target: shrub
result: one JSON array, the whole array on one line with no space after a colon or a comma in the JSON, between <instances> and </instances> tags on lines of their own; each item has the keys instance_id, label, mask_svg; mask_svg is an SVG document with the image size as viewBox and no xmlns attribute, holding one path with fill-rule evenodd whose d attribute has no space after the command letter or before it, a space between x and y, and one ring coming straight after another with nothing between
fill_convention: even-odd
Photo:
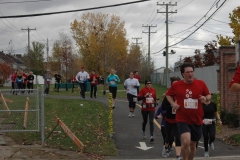
<instances>
[{"instance_id":1,"label":"shrub","mask_svg":"<svg viewBox=\"0 0 240 160\"><path fill-rule=\"evenodd\" d=\"M236 128L240 126L240 122L239 124L240 118L239 113L236 106L233 106L230 111L229 111L225 109L222 110L221 115L222 123L225 125L227 125L232 128Z\"/></svg>"}]
</instances>

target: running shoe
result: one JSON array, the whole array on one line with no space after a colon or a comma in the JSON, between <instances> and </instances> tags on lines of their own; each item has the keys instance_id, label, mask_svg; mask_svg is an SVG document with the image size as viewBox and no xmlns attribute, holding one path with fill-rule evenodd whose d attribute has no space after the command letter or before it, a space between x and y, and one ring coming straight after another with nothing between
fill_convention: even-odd
<instances>
[{"instance_id":1,"label":"running shoe","mask_svg":"<svg viewBox=\"0 0 240 160\"><path fill-rule=\"evenodd\" d=\"M209 144L209 147L212 149L210 150L214 150L214 143L213 142Z\"/></svg>"},{"instance_id":2,"label":"running shoe","mask_svg":"<svg viewBox=\"0 0 240 160\"><path fill-rule=\"evenodd\" d=\"M177 155L176 160L183 160L182 157L178 156Z\"/></svg>"},{"instance_id":3,"label":"running shoe","mask_svg":"<svg viewBox=\"0 0 240 160\"><path fill-rule=\"evenodd\" d=\"M165 145L163 145L162 156L163 157L165 157L166 159L165 154Z\"/></svg>"},{"instance_id":4,"label":"running shoe","mask_svg":"<svg viewBox=\"0 0 240 160\"><path fill-rule=\"evenodd\" d=\"M130 111L128 117L131 118L132 117L132 113Z\"/></svg>"},{"instance_id":5,"label":"running shoe","mask_svg":"<svg viewBox=\"0 0 240 160\"><path fill-rule=\"evenodd\" d=\"M135 115L136 114L132 113L132 117L135 117Z\"/></svg>"},{"instance_id":6,"label":"running shoe","mask_svg":"<svg viewBox=\"0 0 240 160\"><path fill-rule=\"evenodd\" d=\"M209 157L209 154L207 150L204 154L204 157Z\"/></svg>"},{"instance_id":7,"label":"running shoe","mask_svg":"<svg viewBox=\"0 0 240 160\"><path fill-rule=\"evenodd\" d=\"M145 139L146 137L145 131L142 131L143 138Z\"/></svg>"},{"instance_id":8,"label":"running shoe","mask_svg":"<svg viewBox=\"0 0 240 160\"><path fill-rule=\"evenodd\" d=\"M152 136L151 135L149 142L153 142L154 141L154 137Z\"/></svg>"},{"instance_id":9,"label":"running shoe","mask_svg":"<svg viewBox=\"0 0 240 160\"><path fill-rule=\"evenodd\" d=\"M113 105L112 108L113 109L116 107Z\"/></svg>"},{"instance_id":10,"label":"running shoe","mask_svg":"<svg viewBox=\"0 0 240 160\"><path fill-rule=\"evenodd\" d=\"M166 158L170 156L170 148L169 147L167 148L164 147L164 152L163 157Z\"/></svg>"}]
</instances>

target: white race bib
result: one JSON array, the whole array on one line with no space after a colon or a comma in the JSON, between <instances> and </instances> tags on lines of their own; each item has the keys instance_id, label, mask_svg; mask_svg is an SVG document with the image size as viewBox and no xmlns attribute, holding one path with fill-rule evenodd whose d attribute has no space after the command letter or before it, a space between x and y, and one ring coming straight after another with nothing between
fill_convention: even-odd
<instances>
[{"instance_id":1,"label":"white race bib","mask_svg":"<svg viewBox=\"0 0 240 160\"><path fill-rule=\"evenodd\" d=\"M176 114L176 109L175 111L172 107L172 114Z\"/></svg>"},{"instance_id":2,"label":"white race bib","mask_svg":"<svg viewBox=\"0 0 240 160\"><path fill-rule=\"evenodd\" d=\"M48 81L50 81L50 79L45 80Z\"/></svg>"},{"instance_id":3,"label":"white race bib","mask_svg":"<svg viewBox=\"0 0 240 160\"><path fill-rule=\"evenodd\" d=\"M110 84L116 84L116 82L114 81L110 81Z\"/></svg>"},{"instance_id":4,"label":"white race bib","mask_svg":"<svg viewBox=\"0 0 240 160\"><path fill-rule=\"evenodd\" d=\"M31 83L34 81L30 80L28 81Z\"/></svg>"},{"instance_id":5,"label":"white race bib","mask_svg":"<svg viewBox=\"0 0 240 160\"><path fill-rule=\"evenodd\" d=\"M204 119L203 122L205 125L209 125L212 124L212 119Z\"/></svg>"},{"instance_id":6,"label":"white race bib","mask_svg":"<svg viewBox=\"0 0 240 160\"><path fill-rule=\"evenodd\" d=\"M136 102L137 101L137 97L133 97L133 102Z\"/></svg>"},{"instance_id":7,"label":"white race bib","mask_svg":"<svg viewBox=\"0 0 240 160\"><path fill-rule=\"evenodd\" d=\"M193 99L189 98L190 99L184 99L184 108L189 109L197 109L198 107L198 100L197 99Z\"/></svg>"},{"instance_id":8,"label":"white race bib","mask_svg":"<svg viewBox=\"0 0 240 160\"><path fill-rule=\"evenodd\" d=\"M154 103L154 100L151 96L150 98L146 98L146 102L147 104L151 104Z\"/></svg>"}]
</instances>

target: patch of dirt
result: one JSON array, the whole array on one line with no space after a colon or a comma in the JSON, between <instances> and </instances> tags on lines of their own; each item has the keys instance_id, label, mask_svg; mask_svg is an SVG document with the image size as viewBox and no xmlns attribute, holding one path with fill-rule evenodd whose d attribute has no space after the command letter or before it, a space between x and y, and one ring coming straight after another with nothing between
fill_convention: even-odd
<instances>
[{"instance_id":1,"label":"patch of dirt","mask_svg":"<svg viewBox=\"0 0 240 160\"><path fill-rule=\"evenodd\" d=\"M83 160L102 160L105 158L104 157L100 155L84 153L80 153L72 151L69 151L51 148L44 147L40 145L35 144L33 145L20 145L16 143L15 143L13 139L3 134L0 134L0 143L1 141L0 150L0 159L2 158L5 160L24 159L29 159L40 160L44 159L49 160L55 159L68 160L85 159Z\"/></svg>"},{"instance_id":2,"label":"patch of dirt","mask_svg":"<svg viewBox=\"0 0 240 160\"><path fill-rule=\"evenodd\" d=\"M216 134L216 138L220 139L221 140L222 140L228 144L235 146L240 145L240 144L239 144L234 141L230 139L231 136L236 134L240 134L240 128L231 128L226 125L222 125L222 131L223 132L219 133Z\"/></svg>"}]
</instances>

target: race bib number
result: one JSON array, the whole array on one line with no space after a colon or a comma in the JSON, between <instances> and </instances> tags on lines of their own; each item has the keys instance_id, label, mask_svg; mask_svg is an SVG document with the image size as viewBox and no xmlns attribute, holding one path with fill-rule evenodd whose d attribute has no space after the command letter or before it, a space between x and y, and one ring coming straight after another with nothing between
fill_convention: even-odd
<instances>
[{"instance_id":1,"label":"race bib number","mask_svg":"<svg viewBox=\"0 0 240 160\"><path fill-rule=\"evenodd\" d=\"M204 119L203 122L205 125L209 125L212 124L212 119Z\"/></svg>"},{"instance_id":2,"label":"race bib number","mask_svg":"<svg viewBox=\"0 0 240 160\"><path fill-rule=\"evenodd\" d=\"M30 80L29 83L32 83L34 81Z\"/></svg>"},{"instance_id":3,"label":"race bib number","mask_svg":"<svg viewBox=\"0 0 240 160\"><path fill-rule=\"evenodd\" d=\"M176 114L176 110L172 108L172 114Z\"/></svg>"},{"instance_id":4,"label":"race bib number","mask_svg":"<svg viewBox=\"0 0 240 160\"><path fill-rule=\"evenodd\" d=\"M137 97L133 97L133 102L136 102L137 101Z\"/></svg>"},{"instance_id":5,"label":"race bib number","mask_svg":"<svg viewBox=\"0 0 240 160\"><path fill-rule=\"evenodd\" d=\"M152 97L150 98L146 98L146 103L149 104L150 104L154 103L154 99Z\"/></svg>"},{"instance_id":6,"label":"race bib number","mask_svg":"<svg viewBox=\"0 0 240 160\"><path fill-rule=\"evenodd\" d=\"M114 81L110 81L110 84L116 84L116 82Z\"/></svg>"},{"instance_id":7,"label":"race bib number","mask_svg":"<svg viewBox=\"0 0 240 160\"><path fill-rule=\"evenodd\" d=\"M198 107L198 100L197 99L193 99L189 98L190 99L184 99L184 108L189 109L197 109Z\"/></svg>"},{"instance_id":8,"label":"race bib number","mask_svg":"<svg viewBox=\"0 0 240 160\"><path fill-rule=\"evenodd\" d=\"M47 79L47 81L50 81L50 79Z\"/></svg>"}]
</instances>

